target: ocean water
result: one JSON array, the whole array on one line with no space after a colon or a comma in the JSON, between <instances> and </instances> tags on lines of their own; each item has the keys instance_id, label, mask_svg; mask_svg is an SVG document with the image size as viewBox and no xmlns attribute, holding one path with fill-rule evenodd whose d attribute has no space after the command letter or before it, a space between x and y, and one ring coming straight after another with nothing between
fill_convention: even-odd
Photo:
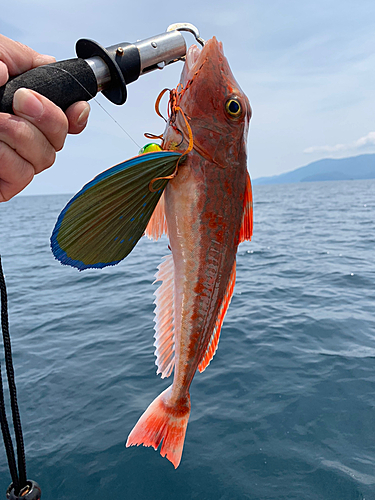
<instances>
[{"instance_id":1,"label":"ocean water","mask_svg":"<svg viewBox=\"0 0 375 500\"><path fill-rule=\"evenodd\" d=\"M10 322L17 385L26 446L28 477L41 484L44 499L230 500L375 500L375 181L352 181L254 187L254 239L239 246L235 294L223 326L219 348L212 363L203 374L197 374L191 388L192 410L181 463L178 469L151 448L125 448L126 437L146 407L170 383L156 375L153 341L153 277L163 255L168 254L166 238L154 243L143 238L130 256L115 268L81 272L58 264L49 250L49 237L56 219L69 196L18 197L0 206L0 247L8 288ZM10 479L4 451L0 446L0 496L4 497Z\"/></svg>"}]
</instances>

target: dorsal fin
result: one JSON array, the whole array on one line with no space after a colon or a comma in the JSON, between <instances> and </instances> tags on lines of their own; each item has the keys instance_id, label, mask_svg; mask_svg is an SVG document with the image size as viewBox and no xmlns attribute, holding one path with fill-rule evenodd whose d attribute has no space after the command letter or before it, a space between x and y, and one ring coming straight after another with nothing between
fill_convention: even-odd
<instances>
[{"instance_id":1,"label":"dorsal fin","mask_svg":"<svg viewBox=\"0 0 375 500\"><path fill-rule=\"evenodd\" d=\"M252 190L250 177L247 171L247 179L244 198L243 211L243 217L242 222L239 239L239 243L240 243L246 240L251 240L253 229L253 207Z\"/></svg>"},{"instance_id":2,"label":"dorsal fin","mask_svg":"<svg viewBox=\"0 0 375 500\"><path fill-rule=\"evenodd\" d=\"M146 228L145 232L146 236L150 239L156 240L160 238L165 233L168 237L167 224L165 215L164 202L164 193L163 193L156 207Z\"/></svg>"},{"instance_id":3,"label":"dorsal fin","mask_svg":"<svg viewBox=\"0 0 375 500\"><path fill-rule=\"evenodd\" d=\"M228 284L226 293L222 302L215 325L213 332L211 337L206 351L198 367L200 372L203 372L210 363L217 350L219 341L220 333L224 318L230 303L233 294L236 276L236 263L235 261L233 267Z\"/></svg>"},{"instance_id":4,"label":"dorsal fin","mask_svg":"<svg viewBox=\"0 0 375 500\"><path fill-rule=\"evenodd\" d=\"M172 254L164 257L165 260L158 266L158 271L155 275L156 281L162 281L160 287L156 290L154 294L156 298L154 302L156 304L155 311L155 330L154 341L156 359L155 363L158 367L157 374L161 373L161 379L170 376L174 367L175 358L174 357L175 348L174 333L174 263Z\"/></svg>"}]
</instances>

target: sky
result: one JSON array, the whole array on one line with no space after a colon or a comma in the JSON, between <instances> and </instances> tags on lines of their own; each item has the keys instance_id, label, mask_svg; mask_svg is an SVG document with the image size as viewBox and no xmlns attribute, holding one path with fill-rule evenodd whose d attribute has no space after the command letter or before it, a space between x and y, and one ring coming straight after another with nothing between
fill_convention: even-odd
<instances>
[{"instance_id":1,"label":"sky","mask_svg":"<svg viewBox=\"0 0 375 500\"><path fill-rule=\"evenodd\" d=\"M140 0L135 2L70 0L59 2L51 0L14 0L2 3L0 14L0 33L30 46L39 52L53 55L59 60L75 57L75 42L80 38L92 38L105 47L125 41L131 42L164 32L169 25L176 22L190 22L198 27L203 38L208 39L215 35L223 44L225 53L236 79L249 98L253 111L248 142L248 168L252 178L281 174L325 157L337 158L375 152L375 2L371 0L320 0L316 1L238 0L234 2L215 0L181 2ZM128 101L122 106L115 106L100 95L98 101L114 119L110 118L96 102L91 101L92 110L86 132L76 136L69 136L53 167L37 176L23 193L27 195L40 194L74 193L100 172L137 154L138 148L115 122L119 123L141 147L149 141L143 137L144 132L161 133L165 124L154 112L155 99L163 88L177 86L183 62L178 62L160 71L145 75L128 86ZM194 43L193 35L187 34L185 38L188 46Z\"/></svg>"}]
</instances>

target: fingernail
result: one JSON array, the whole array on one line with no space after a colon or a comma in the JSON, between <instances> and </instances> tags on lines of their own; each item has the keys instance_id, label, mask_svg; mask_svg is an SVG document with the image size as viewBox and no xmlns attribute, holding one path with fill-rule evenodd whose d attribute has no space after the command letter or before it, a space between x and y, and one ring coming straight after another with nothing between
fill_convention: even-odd
<instances>
[{"instance_id":1,"label":"fingernail","mask_svg":"<svg viewBox=\"0 0 375 500\"><path fill-rule=\"evenodd\" d=\"M39 99L29 90L24 88L16 90L13 100L13 105L14 111L18 113L34 119L38 119L41 115L43 111L43 105Z\"/></svg>"},{"instance_id":2,"label":"fingernail","mask_svg":"<svg viewBox=\"0 0 375 500\"><path fill-rule=\"evenodd\" d=\"M81 113L78 118L77 120L77 124L80 126L82 126L86 124L88 119L90 108L87 106Z\"/></svg>"}]
</instances>

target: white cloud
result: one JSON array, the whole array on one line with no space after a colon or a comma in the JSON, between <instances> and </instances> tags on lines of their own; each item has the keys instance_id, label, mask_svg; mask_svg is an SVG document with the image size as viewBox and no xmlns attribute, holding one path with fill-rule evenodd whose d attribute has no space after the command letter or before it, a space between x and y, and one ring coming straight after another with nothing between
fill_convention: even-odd
<instances>
[{"instance_id":1,"label":"white cloud","mask_svg":"<svg viewBox=\"0 0 375 500\"><path fill-rule=\"evenodd\" d=\"M370 133L363 137L359 139L354 143L356 148L367 147L365 146L371 145L375 145L375 132L370 132Z\"/></svg>"},{"instance_id":2,"label":"white cloud","mask_svg":"<svg viewBox=\"0 0 375 500\"><path fill-rule=\"evenodd\" d=\"M369 132L366 136L362 137L355 141L347 144L337 144L333 146L326 145L324 146L313 146L305 149L303 152L308 154L315 153L323 153L332 154L346 152L352 152L370 147L375 146L375 132Z\"/></svg>"}]
</instances>

